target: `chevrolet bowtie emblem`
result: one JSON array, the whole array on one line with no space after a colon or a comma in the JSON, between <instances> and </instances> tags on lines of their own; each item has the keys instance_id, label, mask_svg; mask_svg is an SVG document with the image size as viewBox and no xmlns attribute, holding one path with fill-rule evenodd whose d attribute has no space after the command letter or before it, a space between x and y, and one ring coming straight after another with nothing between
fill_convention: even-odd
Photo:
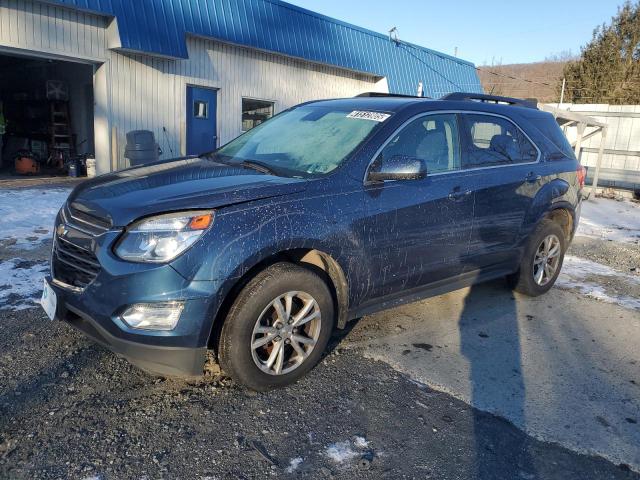
<instances>
[{"instance_id":1,"label":"chevrolet bowtie emblem","mask_svg":"<svg viewBox=\"0 0 640 480\"><path fill-rule=\"evenodd\" d=\"M61 237L65 236L68 232L68 230L65 224L61 224L57 227L56 231L57 235Z\"/></svg>"}]
</instances>

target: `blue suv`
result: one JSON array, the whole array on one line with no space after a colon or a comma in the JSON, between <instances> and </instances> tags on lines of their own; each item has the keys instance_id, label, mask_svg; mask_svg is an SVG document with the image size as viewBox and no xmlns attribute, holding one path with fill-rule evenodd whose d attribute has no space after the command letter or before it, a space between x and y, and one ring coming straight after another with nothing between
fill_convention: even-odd
<instances>
[{"instance_id":1,"label":"blue suv","mask_svg":"<svg viewBox=\"0 0 640 480\"><path fill-rule=\"evenodd\" d=\"M213 354L227 374L252 389L265 390L290 384L308 372L321 358L333 330L365 315L502 276L518 291L533 296L545 293L556 282L568 244L578 224L585 173L553 117L528 101L483 95L453 94L439 100L368 94L356 98L311 102L289 109L212 153L123 170L87 181L75 189L57 217L50 276L46 278L42 304L50 317L63 320L150 373L174 376L201 376L208 354Z\"/></svg>"}]
</instances>

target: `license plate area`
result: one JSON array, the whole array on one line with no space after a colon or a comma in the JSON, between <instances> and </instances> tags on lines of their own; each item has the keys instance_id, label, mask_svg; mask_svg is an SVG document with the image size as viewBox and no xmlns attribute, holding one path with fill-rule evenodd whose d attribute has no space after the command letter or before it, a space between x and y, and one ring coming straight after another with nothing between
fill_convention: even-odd
<instances>
[{"instance_id":1,"label":"license plate area","mask_svg":"<svg viewBox=\"0 0 640 480\"><path fill-rule=\"evenodd\" d=\"M55 292L51 287L46 279L44 281L42 297L40 302L45 312L51 321L56 318L57 304L57 296Z\"/></svg>"}]
</instances>

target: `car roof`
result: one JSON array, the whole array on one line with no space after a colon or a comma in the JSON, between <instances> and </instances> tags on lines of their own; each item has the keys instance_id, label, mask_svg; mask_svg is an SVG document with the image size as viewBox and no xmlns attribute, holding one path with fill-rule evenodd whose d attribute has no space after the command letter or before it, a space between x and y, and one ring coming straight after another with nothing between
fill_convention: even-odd
<instances>
[{"instance_id":1,"label":"car roof","mask_svg":"<svg viewBox=\"0 0 640 480\"><path fill-rule=\"evenodd\" d=\"M453 110L475 111L499 114L507 116L517 115L530 116L540 112L534 108L516 105L484 102L471 100L459 100L435 99L404 96L366 96L360 97L325 100L310 102L303 105L320 106L342 110L358 110L391 112L396 113L409 109L416 113L424 111Z\"/></svg>"}]
</instances>

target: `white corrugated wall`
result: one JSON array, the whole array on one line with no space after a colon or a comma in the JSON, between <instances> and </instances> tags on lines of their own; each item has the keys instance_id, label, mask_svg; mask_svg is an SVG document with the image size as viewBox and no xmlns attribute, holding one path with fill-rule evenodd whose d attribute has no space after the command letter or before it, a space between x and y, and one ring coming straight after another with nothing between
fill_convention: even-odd
<instances>
[{"instance_id":1,"label":"white corrugated wall","mask_svg":"<svg viewBox=\"0 0 640 480\"><path fill-rule=\"evenodd\" d=\"M605 143L605 151L601 167L606 169L623 170L631 172L640 172L640 105L577 104L561 104L561 108L586 115L608 125L608 131ZM595 168L602 135L598 134L585 140L582 144L582 150L581 161L584 166ZM565 129L566 136L573 143L577 137L577 127L570 127ZM589 128L586 133L587 134L593 129ZM551 104L554 108L558 104Z\"/></svg>"},{"instance_id":2,"label":"white corrugated wall","mask_svg":"<svg viewBox=\"0 0 640 480\"><path fill-rule=\"evenodd\" d=\"M218 89L218 137L221 145L241 134L241 101L243 97L274 101L276 113L307 100L352 96L365 91L388 91L386 80L372 76L200 38L188 38L189 59L177 60L111 50L107 48L109 19L32 0L0 0L0 50L94 62L98 68L95 81L96 151L99 173L126 166L123 156L127 131L142 129L152 130L164 152L164 159L183 154L186 148L186 94L187 84Z\"/></svg>"},{"instance_id":3,"label":"white corrugated wall","mask_svg":"<svg viewBox=\"0 0 640 480\"><path fill-rule=\"evenodd\" d=\"M113 124L118 130L118 150L122 159L124 132L137 129L153 130L167 158L171 151L185 153L186 94L187 84L218 89L218 137L221 145L241 134L241 102L243 97L274 101L276 113L302 102L315 99L351 96L366 91L380 90L387 91L386 83L375 77L324 66L199 38L189 38L188 45L190 58L186 60L169 60L112 52L110 63L110 93ZM167 128L168 138L164 134L163 127Z\"/></svg>"},{"instance_id":4,"label":"white corrugated wall","mask_svg":"<svg viewBox=\"0 0 640 480\"><path fill-rule=\"evenodd\" d=\"M59 56L64 56L83 60L98 61L106 59L106 30L108 19L87 13L29 0L0 0L0 46L7 48L12 48Z\"/></svg>"}]
</instances>

